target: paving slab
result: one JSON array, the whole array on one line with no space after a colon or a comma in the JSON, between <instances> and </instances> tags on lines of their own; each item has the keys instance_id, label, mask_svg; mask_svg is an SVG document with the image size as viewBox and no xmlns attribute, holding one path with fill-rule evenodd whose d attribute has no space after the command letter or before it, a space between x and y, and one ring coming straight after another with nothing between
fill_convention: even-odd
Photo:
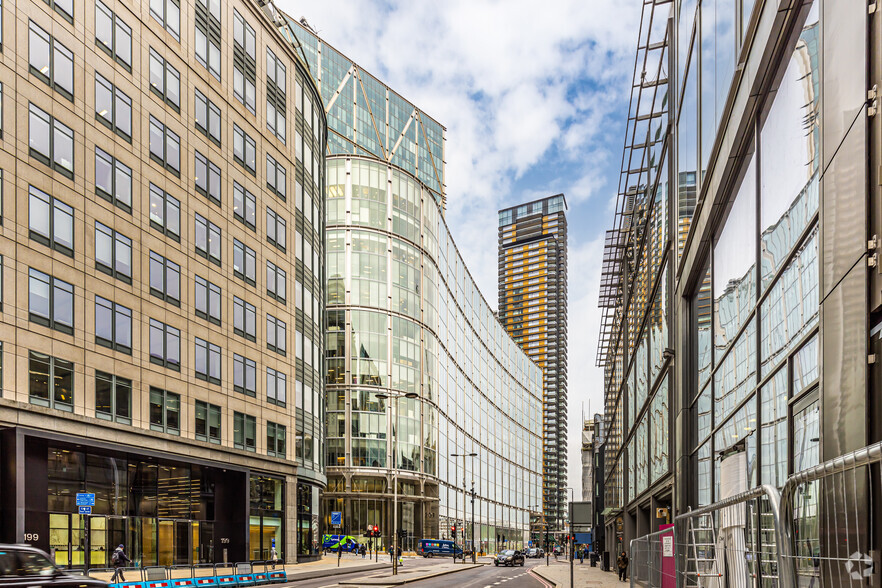
<instances>
[{"instance_id":1,"label":"paving slab","mask_svg":"<svg viewBox=\"0 0 882 588\"><path fill-rule=\"evenodd\" d=\"M591 567L588 563L582 564L575 562L573 568L574 588L599 588L626 587L630 585L628 581L619 581L616 572L604 572L598 567ZM551 583L557 588L570 588L570 567L568 562L561 561L557 563L553 562L547 566L543 564L532 567L531 571Z\"/></svg>"}]
</instances>

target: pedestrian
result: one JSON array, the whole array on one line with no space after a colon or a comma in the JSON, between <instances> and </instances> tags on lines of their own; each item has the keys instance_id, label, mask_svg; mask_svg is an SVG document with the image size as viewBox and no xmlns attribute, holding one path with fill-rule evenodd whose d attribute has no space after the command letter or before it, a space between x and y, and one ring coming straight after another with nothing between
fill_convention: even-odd
<instances>
[{"instance_id":1,"label":"pedestrian","mask_svg":"<svg viewBox=\"0 0 882 588\"><path fill-rule=\"evenodd\" d=\"M398 564L399 566L403 566L402 548L400 546L397 548Z\"/></svg>"},{"instance_id":2,"label":"pedestrian","mask_svg":"<svg viewBox=\"0 0 882 588\"><path fill-rule=\"evenodd\" d=\"M130 558L124 553L124 545L120 544L114 551L111 556L111 563L115 569L110 583L116 583L118 579L121 583L126 581L123 574L123 568L127 565L125 564L131 562Z\"/></svg>"},{"instance_id":3,"label":"pedestrian","mask_svg":"<svg viewBox=\"0 0 882 588\"><path fill-rule=\"evenodd\" d=\"M584 549L579 549L578 552L579 552L579 556L580 564L583 564L584 562L584 558L585 554Z\"/></svg>"},{"instance_id":4,"label":"pedestrian","mask_svg":"<svg viewBox=\"0 0 882 588\"><path fill-rule=\"evenodd\" d=\"M625 581L626 575L629 559L626 553L623 550L617 560L618 572L620 581Z\"/></svg>"},{"instance_id":5,"label":"pedestrian","mask_svg":"<svg viewBox=\"0 0 882 588\"><path fill-rule=\"evenodd\" d=\"M277 560L278 560L278 554L275 545L271 546L270 559L272 563L272 569L275 569Z\"/></svg>"}]
</instances>

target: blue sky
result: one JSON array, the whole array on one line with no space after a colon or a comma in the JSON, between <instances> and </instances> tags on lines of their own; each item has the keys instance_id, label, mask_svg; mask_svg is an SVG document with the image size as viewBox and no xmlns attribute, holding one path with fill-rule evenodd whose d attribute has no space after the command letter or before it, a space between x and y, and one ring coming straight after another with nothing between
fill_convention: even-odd
<instances>
[{"instance_id":1,"label":"blue sky","mask_svg":"<svg viewBox=\"0 0 882 588\"><path fill-rule=\"evenodd\" d=\"M599 318L597 297L604 230L611 224L625 129L625 120L641 5L638 0L439 0L277 0L277 6L295 18L305 17L321 37L446 127L447 222L470 270L490 305L496 307L496 210L525 201L563 192L569 202L569 440L568 457L569 481L578 496L581 488L580 439L582 408L602 411L602 372L594 367Z\"/></svg>"}]
</instances>

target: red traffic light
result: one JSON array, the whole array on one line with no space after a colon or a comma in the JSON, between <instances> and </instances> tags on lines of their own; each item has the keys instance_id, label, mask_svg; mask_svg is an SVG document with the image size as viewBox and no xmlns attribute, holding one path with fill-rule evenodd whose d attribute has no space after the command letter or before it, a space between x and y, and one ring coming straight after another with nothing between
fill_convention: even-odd
<instances>
[{"instance_id":1,"label":"red traffic light","mask_svg":"<svg viewBox=\"0 0 882 588\"><path fill-rule=\"evenodd\" d=\"M374 525L376 526L373 526L373 531L374 533L378 533L379 531L378 526Z\"/></svg>"}]
</instances>

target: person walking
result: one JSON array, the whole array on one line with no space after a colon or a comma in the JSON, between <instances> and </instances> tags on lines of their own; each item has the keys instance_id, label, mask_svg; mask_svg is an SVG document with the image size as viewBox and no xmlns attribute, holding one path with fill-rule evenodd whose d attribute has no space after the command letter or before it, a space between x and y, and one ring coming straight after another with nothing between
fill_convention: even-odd
<instances>
[{"instance_id":1,"label":"person walking","mask_svg":"<svg viewBox=\"0 0 882 588\"><path fill-rule=\"evenodd\" d=\"M620 581L625 581L626 575L629 559L626 553L623 550L617 559L617 563L619 578Z\"/></svg>"},{"instance_id":2,"label":"person walking","mask_svg":"<svg viewBox=\"0 0 882 588\"><path fill-rule=\"evenodd\" d=\"M578 551L579 555L580 565L584 563L585 551L584 549L579 549Z\"/></svg>"},{"instance_id":3,"label":"person walking","mask_svg":"<svg viewBox=\"0 0 882 588\"><path fill-rule=\"evenodd\" d=\"M399 546L397 549L398 565L399 567L403 565L402 548Z\"/></svg>"},{"instance_id":4,"label":"person walking","mask_svg":"<svg viewBox=\"0 0 882 588\"><path fill-rule=\"evenodd\" d=\"M270 559L272 563L272 569L275 569L277 560L278 560L278 554L275 546L274 544L271 548L270 555Z\"/></svg>"},{"instance_id":5,"label":"person walking","mask_svg":"<svg viewBox=\"0 0 882 588\"><path fill-rule=\"evenodd\" d=\"M124 553L124 545L120 544L113 552L111 556L111 564L115 569L110 583L117 583L117 581L125 582L126 581L123 574L123 568L127 565L125 564L131 562L130 558Z\"/></svg>"}]
</instances>

